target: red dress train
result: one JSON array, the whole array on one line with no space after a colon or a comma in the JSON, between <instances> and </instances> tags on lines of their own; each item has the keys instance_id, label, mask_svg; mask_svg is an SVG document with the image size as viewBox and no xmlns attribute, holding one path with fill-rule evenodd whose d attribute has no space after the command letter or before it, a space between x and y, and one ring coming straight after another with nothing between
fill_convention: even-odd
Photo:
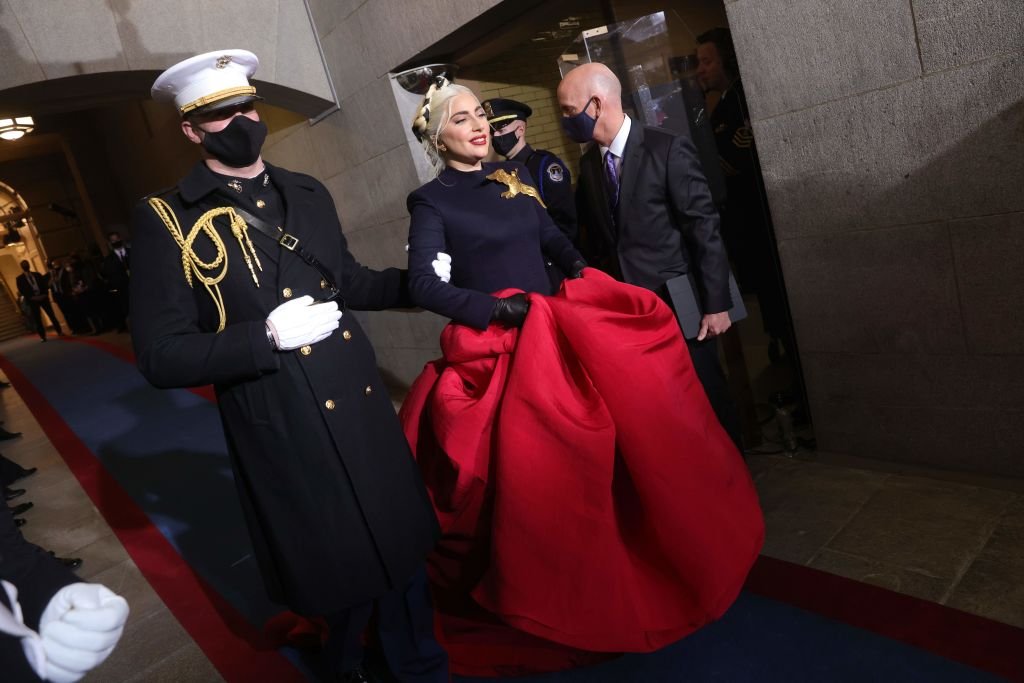
<instances>
[{"instance_id":1,"label":"red dress train","mask_svg":"<svg viewBox=\"0 0 1024 683\"><path fill-rule=\"evenodd\" d=\"M598 271L588 270L584 279L569 280L555 297L530 294L531 310L521 331L494 326L482 331L451 323L441 334L443 358L428 364L413 386L401 412L402 423L421 468L444 533L428 564L438 615L438 637L448 648L454 672L471 675L501 675L564 668L595 659L589 653L646 652L667 645L721 616L734 600L762 545L764 528L755 490L743 460L717 420L696 375L672 311L650 291L620 283Z\"/></svg>"}]
</instances>

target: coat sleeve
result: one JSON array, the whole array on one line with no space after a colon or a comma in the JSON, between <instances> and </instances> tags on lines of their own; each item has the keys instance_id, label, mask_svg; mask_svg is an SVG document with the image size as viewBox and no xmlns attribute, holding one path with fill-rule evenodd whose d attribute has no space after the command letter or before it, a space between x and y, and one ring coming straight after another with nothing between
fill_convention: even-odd
<instances>
[{"instance_id":1,"label":"coat sleeve","mask_svg":"<svg viewBox=\"0 0 1024 683\"><path fill-rule=\"evenodd\" d=\"M543 186L545 203L548 208L548 212L552 219L569 240L575 243L578 234L577 221L577 213L569 169L561 160L554 157L545 164L541 171L542 177L536 180ZM555 166L559 167L560 172L553 174L551 170ZM552 175L561 179L555 181Z\"/></svg>"},{"instance_id":2,"label":"coat sleeve","mask_svg":"<svg viewBox=\"0 0 1024 683\"><path fill-rule=\"evenodd\" d=\"M488 294L442 282L436 275L431 264L438 252L448 251L445 235L444 219L439 210L424 197L415 191L409 197L407 204L411 218L409 234L409 282L413 301L416 305L449 318L457 322L480 329L487 329L496 299ZM453 273L457 272L459 265L453 256Z\"/></svg>"},{"instance_id":3,"label":"coat sleeve","mask_svg":"<svg viewBox=\"0 0 1024 683\"><path fill-rule=\"evenodd\" d=\"M666 173L671 206L688 248L691 263L700 291L704 313L715 313L729 310L732 306L728 283L729 273L728 259L720 233L720 221L694 148L689 139L683 136L674 136L669 148Z\"/></svg>"},{"instance_id":4,"label":"coat sleeve","mask_svg":"<svg viewBox=\"0 0 1024 683\"><path fill-rule=\"evenodd\" d=\"M57 591L67 585L81 581L78 577L39 547L28 542L16 528L11 515L3 513L0 517L0 579L11 582L18 590L18 601L23 611L25 624L34 630L38 630L39 619L50 600Z\"/></svg>"},{"instance_id":5,"label":"coat sleeve","mask_svg":"<svg viewBox=\"0 0 1024 683\"><path fill-rule=\"evenodd\" d=\"M141 203L135 210L132 220L134 242L130 305L133 343L140 372L155 386L164 388L233 383L256 378L279 368L279 358L267 340L264 320L229 323L220 333L202 331L194 292L185 280L180 250L161 220L147 203ZM202 288L202 284L193 279L194 286Z\"/></svg>"}]
</instances>

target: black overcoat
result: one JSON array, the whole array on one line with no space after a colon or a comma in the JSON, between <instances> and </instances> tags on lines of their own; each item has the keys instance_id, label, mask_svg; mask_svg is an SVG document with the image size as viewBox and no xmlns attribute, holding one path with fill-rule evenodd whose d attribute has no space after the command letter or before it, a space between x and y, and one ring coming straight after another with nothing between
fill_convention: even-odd
<instances>
[{"instance_id":1,"label":"black overcoat","mask_svg":"<svg viewBox=\"0 0 1024 683\"><path fill-rule=\"evenodd\" d=\"M256 555L271 598L303 614L328 614L373 598L404 583L421 567L438 534L434 513L378 370L373 349L352 313L346 311L333 335L311 347L285 352L274 352L266 337L264 320L275 307L293 297L324 295L321 275L291 252L283 253L275 242L249 230L263 266L258 289L224 217L215 222L225 246L229 270L219 286L226 313L226 328L217 333L219 317L212 298L200 282L190 287L183 272L181 251L163 222L145 201L134 211L131 304L133 336L140 371L158 388L214 384L238 489ZM268 165L267 172L285 205L285 227L331 271L349 309L377 310L409 304L403 270L372 271L359 265L348 250L330 194L318 180ZM203 212L232 203L220 180L200 162L176 188L160 195L170 204L186 235ZM211 262L216 254L209 237L199 236L194 247L202 259Z\"/></svg>"}]
</instances>

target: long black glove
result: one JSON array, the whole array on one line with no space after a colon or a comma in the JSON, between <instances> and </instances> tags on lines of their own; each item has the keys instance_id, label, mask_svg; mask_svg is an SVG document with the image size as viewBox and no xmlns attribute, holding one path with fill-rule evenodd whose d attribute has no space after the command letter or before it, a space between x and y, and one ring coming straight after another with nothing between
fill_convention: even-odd
<instances>
[{"instance_id":1,"label":"long black glove","mask_svg":"<svg viewBox=\"0 0 1024 683\"><path fill-rule=\"evenodd\" d=\"M587 267L587 263L581 259L577 259L571 266L569 270L570 277L574 279L578 279L583 277L582 271Z\"/></svg>"},{"instance_id":2,"label":"long black glove","mask_svg":"<svg viewBox=\"0 0 1024 683\"><path fill-rule=\"evenodd\" d=\"M529 303L525 294L521 293L498 299L492 311L491 317L491 321L496 321L511 327L522 327L529 308Z\"/></svg>"}]
</instances>

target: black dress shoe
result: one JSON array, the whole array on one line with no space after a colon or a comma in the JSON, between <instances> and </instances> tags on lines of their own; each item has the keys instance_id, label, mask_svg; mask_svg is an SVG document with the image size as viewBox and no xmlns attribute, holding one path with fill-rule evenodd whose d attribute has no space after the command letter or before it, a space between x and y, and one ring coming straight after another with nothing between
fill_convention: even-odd
<instances>
[{"instance_id":1,"label":"black dress shoe","mask_svg":"<svg viewBox=\"0 0 1024 683\"><path fill-rule=\"evenodd\" d=\"M82 566L83 562L82 558L62 558L58 557L57 559L62 565L71 570L76 570Z\"/></svg>"},{"instance_id":2,"label":"black dress shoe","mask_svg":"<svg viewBox=\"0 0 1024 683\"><path fill-rule=\"evenodd\" d=\"M12 385L10 383L6 381L0 380L0 389L4 388L8 388Z\"/></svg>"},{"instance_id":3,"label":"black dress shoe","mask_svg":"<svg viewBox=\"0 0 1024 683\"><path fill-rule=\"evenodd\" d=\"M20 527L26 524L27 522L28 521L23 518L22 518L17 517L13 520L16 527Z\"/></svg>"},{"instance_id":4,"label":"black dress shoe","mask_svg":"<svg viewBox=\"0 0 1024 683\"><path fill-rule=\"evenodd\" d=\"M34 506L34 503L30 502L25 502L10 508L9 509L12 515L17 516L22 514L26 512Z\"/></svg>"},{"instance_id":5,"label":"black dress shoe","mask_svg":"<svg viewBox=\"0 0 1024 683\"><path fill-rule=\"evenodd\" d=\"M25 478L32 475L36 473L38 468L34 467L26 469L23 468L20 473L13 477L12 482L21 479Z\"/></svg>"},{"instance_id":6,"label":"black dress shoe","mask_svg":"<svg viewBox=\"0 0 1024 683\"><path fill-rule=\"evenodd\" d=\"M4 497L6 501L9 501L19 497L27 491L24 489L13 489L5 487L4 490Z\"/></svg>"},{"instance_id":7,"label":"black dress shoe","mask_svg":"<svg viewBox=\"0 0 1024 683\"><path fill-rule=\"evenodd\" d=\"M22 434L19 432L9 432L0 427L0 440L8 440L20 437Z\"/></svg>"}]
</instances>

